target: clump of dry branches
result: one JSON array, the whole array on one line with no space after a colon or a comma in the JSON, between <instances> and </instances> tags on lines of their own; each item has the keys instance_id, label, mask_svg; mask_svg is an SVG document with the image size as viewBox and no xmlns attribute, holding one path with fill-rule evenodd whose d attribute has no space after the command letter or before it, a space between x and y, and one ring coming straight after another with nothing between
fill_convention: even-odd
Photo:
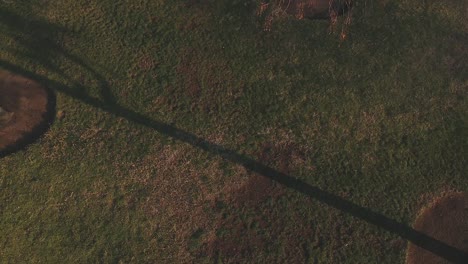
<instances>
[{"instance_id":1,"label":"clump of dry branches","mask_svg":"<svg viewBox=\"0 0 468 264\"><path fill-rule=\"evenodd\" d=\"M351 23L351 9L353 0L261 0L256 13L258 16L263 18L263 29L266 31L271 31L273 22L276 18L284 17L290 15L300 20L305 18L312 19L328 19L330 22L329 33L335 33L339 24L339 16L343 15L344 19L341 25L340 36L342 40L346 39L349 26Z\"/></svg>"}]
</instances>

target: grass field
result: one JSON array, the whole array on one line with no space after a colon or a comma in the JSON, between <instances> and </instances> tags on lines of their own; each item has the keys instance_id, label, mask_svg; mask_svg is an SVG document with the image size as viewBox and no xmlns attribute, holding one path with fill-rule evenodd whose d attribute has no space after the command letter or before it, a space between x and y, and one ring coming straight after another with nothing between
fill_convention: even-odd
<instances>
[{"instance_id":1,"label":"grass field","mask_svg":"<svg viewBox=\"0 0 468 264\"><path fill-rule=\"evenodd\" d=\"M57 117L47 133L26 149L0 159L0 263L375 263L404 263L407 242L411 241L448 259L455 259L459 252L413 230L411 226L420 208L441 192L449 190L468 191L467 163L468 23L468 3L463 0L431 1L357 1L347 39L341 42L337 33L329 34L327 21L296 20L286 17L276 19L270 32L262 31L262 21L255 16L257 2L248 0L99 0L41 0L5 1L0 2L0 68L32 78L55 92Z\"/></svg>"}]
</instances>

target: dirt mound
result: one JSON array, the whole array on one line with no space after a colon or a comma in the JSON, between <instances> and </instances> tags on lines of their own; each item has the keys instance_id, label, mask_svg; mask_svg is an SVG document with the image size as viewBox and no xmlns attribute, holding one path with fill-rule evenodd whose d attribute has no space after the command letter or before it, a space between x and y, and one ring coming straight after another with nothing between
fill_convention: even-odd
<instances>
[{"instance_id":1,"label":"dirt mound","mask_svg":"<svg viewBox=\"0 0 468 264\"><path fill-rule=\"evenodd\" d=\"M34 81L6 71L0 71L0 157L1 157L21 148L37 139L48 127L52 121L54 104L54 100L49 91Z\"/></svg>"},{"instance_id":2,"label":"dirt mound","mask_svg":"<svg viewBox=\"0 0 468 264\"><path fill-rule=\"evenodd\" d=\"M422 211L415 221L414 228L419 231L427 235L445 243L462 251L468 252L468 193L452 193L434 200L431 205L422 210ZM414 264L451 263L415 245L410 243L408 247L407 260L407 264Z\"/></svg>"}]
</instances>

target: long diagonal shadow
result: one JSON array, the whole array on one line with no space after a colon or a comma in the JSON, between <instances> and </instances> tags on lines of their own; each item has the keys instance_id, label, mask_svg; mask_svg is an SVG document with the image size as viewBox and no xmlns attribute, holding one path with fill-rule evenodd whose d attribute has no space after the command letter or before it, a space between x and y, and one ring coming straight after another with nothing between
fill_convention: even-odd
<instances>
[{"instance_id":1,"label":"long diagonal shadow","mask_svg":"<svg viewBox=\"0 0 468 264\"><path fill-rule=\"evenodd\" d=\"M226 160L243 166L247 169L258 174L268 178L284 186L290 188L318 201L376 226L401 237L420 247L454 263L465 263L468 258L468 252L465 252L418 231L402 223L366 208L351 202L338 196L320 189L305 182L271 168L253 159L240 154L234 151L208 141L195 135L167 124L153 120L141 114L116 104L110 104L75 90L69 88L60 83L21 68L6 61L0 60L0 67L27 77L94 107L152 129L158 132L196 147L209 153L221 156Z\"/></svg>"}]
</instances>

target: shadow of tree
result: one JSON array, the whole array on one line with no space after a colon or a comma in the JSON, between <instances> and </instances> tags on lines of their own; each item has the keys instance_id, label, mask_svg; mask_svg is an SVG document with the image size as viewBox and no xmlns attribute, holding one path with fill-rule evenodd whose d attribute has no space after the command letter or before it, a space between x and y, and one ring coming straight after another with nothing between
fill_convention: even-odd
<instances>
[{"instance_id":1,"label":"shadow of tree","mask_svg":"<svg viewBox=\"0 0 468 264\"><path fill-rule=\"evenodd\" d=\"M464 263L468 257L468 253L460 250L418 231L407 225L370 209L361 206L336 195L309 184L290 175L283 173L235 151L213 143L174 126L153 119L142 114L117 104L105 77L100 74L78 57L72 55L54 43L53 35L59 28L44 22L27 19L28 23L35 23L38 30L32 33L31 37L19 41L29 52L18 52L17 56L27 57L31 60L36 60L52 72L56 73L74 85L70 86L14 64L4 59L0 59L0 67L38 82L51 90L62 93L98 109L126 119L134 123L141 125L185 143L189 144L209 153L220 156L227 161L240 165L251 171L270 179L284 186L327 205L398 236L449 261L456 263ZM62 57L93 75L98 82L101 89L101 99L90 96L85 92L85 87L61 70L52 60L57 57ZM6 25L12 30L23 32L26 19L5 10L0 10L0 23ZM17 149L12 149L6 153L1 153L0 158L8 154ZM40 38L36 36L49 36Z\"/></svg>"}]
</instances>

